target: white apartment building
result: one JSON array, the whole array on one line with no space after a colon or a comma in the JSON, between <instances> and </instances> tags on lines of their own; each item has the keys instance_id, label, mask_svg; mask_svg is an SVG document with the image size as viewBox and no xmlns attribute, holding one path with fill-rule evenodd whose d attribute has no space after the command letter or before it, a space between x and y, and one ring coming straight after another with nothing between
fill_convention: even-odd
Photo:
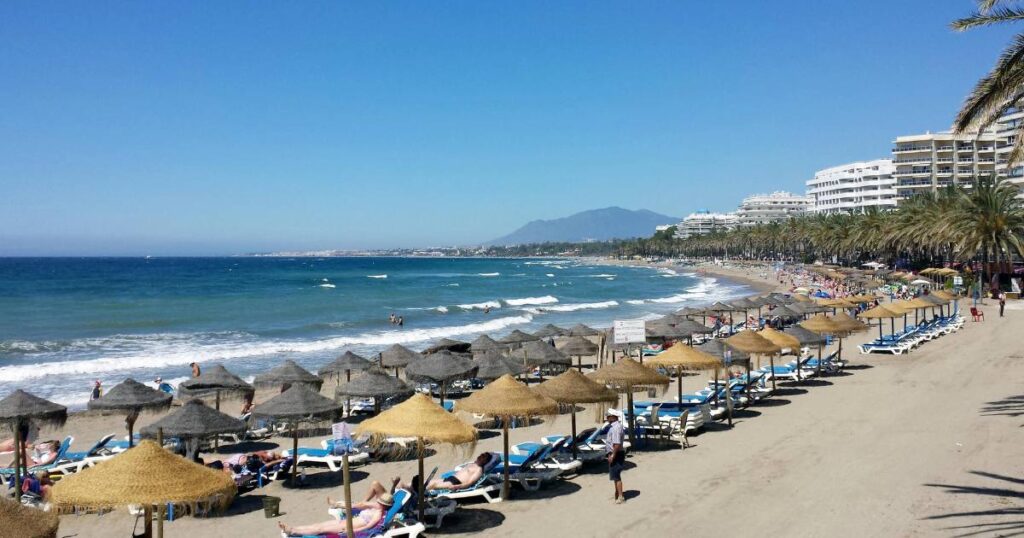
<instances>
[{"instance_id":1,"label":"white apartment building","mask_svg":"<svg viewBox=\"0 0 1024 538\"><path fill-rule=\"evenodd\" d=\"M806 182L807 194L812 200L810 211L822 213L861 212L870 207L877 207L881 209L891 209L897 205L896 179L892 176L895 169L892 159L878 159L869 161L855 162L829 168L816 172L814 178Z\"/></svg>"},{"instance_id":2,"label":"white apartment building","mask_svg":"<svg viewBox=\"0 0 1024 538\"><path fill-rule=\"evenodd\" d=\"M813 199L808 196L794 194L783 191L778 191L768 194L756 194L744 198L735 214L739 226L753 226L788 219L803 214L809 210L813 203Z\"/></svg>"},{"instance_id":3,"label":"white apartment building","mask_svg":"<svg viewBox=\"0 0 1024 538\"><path fill-rule=\"evenodd\" d=\"M1013 145L1019 135L1020 130L1024 124L1024 111L1014 110L996 120L995 126L996 140L996 162L995 169L998 176L1003 177L1018 185L1024 184L1024 166L1018 165L1012 169L1008 169L1008 157Z\"/></svg>"},{"instance_id":4,"label":"white apartment building","mask_svg":"<svg viewBox=\"0 0 1024 538\"><path fill-rule=\"evenodd\" d=\"M721 231L734 229L738 224L738 219L736 215L732 213L716 213L703 210L691 214L684 218L677 226L676 238L685 238L708 234L714 231Z\"/></svg>"},{"instance_id":5,"label":"white apartment building","mask_svg":"<svg viewBox=\"0 0 1024 538\"><path fill-rule=\"evenodd\" d=\"M956 135L949 132L923 134L896 137L892 151L895 170L893 174L896 180L897 200L905 200L922 193L933 192L942 187L951 185L972 186L979 178L994 177L996 172L996 147L998 137L994 128L980 134L966 134Z\"/></svg>"}]
</instances>

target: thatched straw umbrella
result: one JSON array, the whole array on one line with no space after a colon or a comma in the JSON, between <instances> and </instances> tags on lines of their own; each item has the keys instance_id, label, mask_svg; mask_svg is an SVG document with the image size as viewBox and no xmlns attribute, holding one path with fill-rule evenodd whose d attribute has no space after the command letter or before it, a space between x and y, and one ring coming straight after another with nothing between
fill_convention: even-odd
<instances>
[{"instance_id":1,"label":"thatched straw umbrella","mask_svg":"<svg viewBox=\"0 0 1024 538\"><path fill-rule=\"evenodd\" d=\"M800 340L794 336L776 330L768 327L757 333L763 338L768 340L780 348L780 350L787 348L799 358L799 351L801 347ZM773 370L772 381L772 385L773 391L776 387L774 373L774 367L773 358L770 356L770 363ZM797 369L799 371L799 363Z\"/></svg>"},{"instance_id":2,"label":"thatched straw umbrella","mask_svg":"<svg viewBox=\"0 0 1024 538\"><path fill-rule=\"evenodd\" d=\"M134 448L97 465L61 479L51 490L50 501L62 511L77 509L100 510L129 505L143 505L145 513L146 536L152 536L152 507L170 504L196 505L202 503L211 503L223 509L230 504L236 494L236 486L229 475L192 462L169 452L153 441L143 440ZM158 536L163 534L158 526Z\"/></svg>"},{"instance_id":3,"label":"thatched straw umbrella","mask_svg":"<svg viewBox=\"0 0 1024 538\"><path fill-rule=\"evenodd\" d=\"M674 312L675 315L684 317L691 320L691 316L702 315L703 309L692 307L685 307Z\"/></svg>"},{"instance_id":4,"label":"thatched straw umbrella","mask_svg":"<svg viewBox=\"0 0 1024 538\"><path fill-rule=\"evenodd\" d=\"M826 341L826 338L818 334L808 330L798 325L786 328L782 333L795 337L799 342L802 347L807 347L823 345Z\"/></svg>"},{"instance_id":5,"label":"thatched straw umbrella","mask_svg":"<svg viewBox=\"0 0 1024 538\"><path fill-rule=\"evenodd\" d=\"M404 368L412 362L421 359L423 356L399 344L394 344L380 353L380 366L384 368L395 368L395 377L398 377L398 368Z\"/></svg>"},{"instance_id":6,"label":"thatched straw umbrella","mask_svg":"<svg viewBox=\"0 0 1024 538\"><path fill-rule=\"evenodd\" d=\"M844 333L842 326L823 314L818 314L800 323L799 326L805 329L820 335L830 335L837 336ZM823 359L823 344L819 343L818 350L818 361L816 371L820 376ZM800 376L800 372L797 368L797 376L799 381Z\"/></svg>"},{"instance_id":7,"label":"thatched straw umbrella","mask_svg":"<svg viewBox=\"0 0 1024 538\"><path fill-rule=\"evenodd\" d=\"M552 324L548 324L532 334L538 338L545 339L568 335L568 330L562 328Z\"/></svg>"},{"instance_id":8,"label":"thatched straw umbrella","mask_svg":"<svg viewBox=\"0 0 1024 538\"><path fill-rule=\"evenodd\" d=\"M98 399L89 401L87 405L89 410L117 411L126 413L126 424L129 447L133 446L134 442L133 435L134 425L141 411L149 411L153 412L166 410L171 406L172 396L159 390L149 387L129 378L114 387Z\"/></svg>"},{"instance_id":9,"label":"thatched straw umbrella","mask_svg":"<svg viewBox=\"0 0 1024 538\"><path fill-rule=\"evenodd\" d=\"M667 340L680 340L692 337L692 332L681 326L675 324L675 319L667 319L667 316L645 324L646 337Z\"/></svg>"},{"instance_id":10,"label":"thatched straw umbrella","mask_svg":"<svg viewBox=\"0 0 1024 538\"><path fill-rule=\"evenodd\" d=\"M880 305L861 313L857 316L862 319L879 319L879 332L880 338L883 337L883 324L882 319L890 319L892 324L892 333L895 333L894 319L903 315L902 311L898 312L895 311L886 305Z\"/></svg>"},{"instance_id":11,"label":"thatched straw umbrella","mask_svg":"<svg viewBox=\"0 0 1024 538\"><path fill-rule=\"evenodd\" d=\"M803 313L795 311L797 310L785 305L780 305L769 311L771 315L782 318L793 318L802 317Z\"/></svg>"},{"instance_id":12,"label":"thatched straw umbrella","mask_svg":"<svg viewBox=\"0 0 1024 538\"><path fill-rule=\"evenodd\" d=\"M55 513L24 506L19 502L0 497L0 537L7 538L56 538L59 524L59 518Z\"/></svg>"},{"instance_id":13,"label":"thatched straw umbrella","mask_svg":"<svg viewBox=\"0 0 1024 538\"><path fill-rule=\"evenodd\" d=\"M441 351L409 364L406 368L406 375L408 379L422 383L435 383L439 385L441 405L443 404L448 384L455 380L470 379L476 375L477 365L470 360L450 353L446 351Z\"/></svg>"},{"instance_id":14,"label":"thatched straw umbrella","mask_svg":"<svg viewBox=\"0 0 1024 538\"><path fill-rule=\"evenodd\" d=\"M870 328L867 325L853 318L845 312L840 312L832 317L832 321L838 325L842 331L837 335L839 339L837 354L838 359L842 361L842 350L843 338L851 334L866 331Z\"/></svg>"},{"instance_id":15,"label":"thatched straw umbrella","mask_svg":"<svg viewBox=\"0 0 1024 538\"><path fill-rule=\"evenodd\" d=\"M496 350L491 350L476 357L473 362L477 364L478 370L475 378L489 381L497 379L505 375L517 376L523 373L528 369L525 366L510 359L504 356Z\"/></svg>"},{"instance_id":16,"label":"thatched straw umbrella","mask_svg":"<svg viewBox=\"0 0 1024 538\"><path fill-rule=\"evenodd\" d=\"M446 338L443 338L433 345L425 349L422 353L424 355L429 355L444 351L456 353L465 353L470 352L471 344L469 343Z\"/></svg>"},{"instance_id":17,"label":"thatched straw umbrella","mask_svg":"<svg viewBox=\"0 0 1024 538\"><path fill-rule=\"evenodd\" d=\"M571 411L571 425L573 439L577 435L576 412L576 404L608 403L613 404L619 399L617 394L603 385L589 379L576 370L569 369L561 374L538 385L534 390L554 400L560 404L569 404ZM577 455L577 443L573 442L572 447L572 458L575 459Z\"/></svg>"},{"instance_id":18,"label":"thatched straw umbrella","mask_svg":"<svg viewBox=\"0 0 1024 538\"><path fill-rule=\"evenodd\" d=\"M273 368L267 372L256 376L253 383L258 387L280 387L283 391L294 385L302 385L314 391L318 392L323 384L323 379L304 369L292 360L286 360L280 365Z\"/></svg>"},{"instance_id":19,"label":"thatched straw umbrella","mask_svg":"<svg viewBox=\"0 0 1024 538\"><path fill-rule=\"evenodd\" d=\"M322 377L332 374L336 374L336 381L340 382L340 376L343 371L346 376L346 382L351 381L351 372L367 370L374 365L371 361L350 351L346 351L331 362L321 367L316 373Z\"/></svg>"},{"instance_id":20,"label":"thatched straw umbrella","mask_svg":"<svg viewBox=\"0 0 1024 538\"><path fill-rule=\"evenodd\" d=\"M335 391L336 397L374 398L374 413L379 414L382 400L389 397L398 397L411 395L415 392L412 386L396 377L392 377L382 370L375 367L360 374L354 379L336 387Z\"/></svg>"},{"instance_id":21,"label":"thatched straw umbrella","mask_svg":"<svg viewBox=\"0 0 1024 538\"><path fill-rule=\"evenodd\" d=\"M590 327L583 324L577 324L569 329L568 334L570 336L583 336L581 337L599 336L600 332Z\"/></svg>"},{"instance_id":22,"label":"thatched straw umbrella","mask_svg":"<svg viewBox=\"0 0 1024 538\"><path fill-rule=\"evenodd\" d=\"M179 384L179 398L184 399L192 397L203 397L211 393L215 395L215 408L219 411L222 394L240 395L251 399L256 391L253 386L228 370L222 365L217 364L204 369L200 376L185 381Z\"/></svg>"},{"instance_id":23,"label":"thatched straw umbrella","mask_svg":"<svg viewBox=\"0 0 1024 538\"><path fill-rule=\"evenodd\" d=\"M636 447L635 430L635 415L633 411L633 390L651 387L667 388L670 383L669 378L641 365L633 359L626 358L613 364L604 366L589 375L589 378L626 394L630 426L630 440L632 445Z\"/></svg>"},{"instance_id":24,"label":"thatched straw umbrella","mask_svg":"<svg viewBox=\"0 0 1024 538\"><path fill-rule=\"evenodd\" d=\"M482 335L472 341L470 349L474 355L481 354L491 350L498 350L504 347L496 341L487 335Z\"/></svg>"},{"instance_id":25,"label":"thatched straw umbrella","mask_svg":"<svg viewBox=\"0 0 1024 538\"><path fill-rule=\"evenodd\" d=\"M253 412L254 417L258 417L292 421L293 445L293 461L291 473L291 479L293 483L296 475L298 455L298 427L300 422L316 422L329 421L337 417L340 411L340 404L315 392L304 384L295 384L264 403L256 405ZM344 476L347 484L348 477ZM347 454L345 460L347 466Z\"/></svg>"},{"instance_id":26,"label":"thatched straw umbrella","mask_svg":"<svg viewBox=\"0 0 1024 538\"><path fill-rule=\"evenodd\" d=\"M517 347L525 343L539 340L539 338L535 336L517 329L497 341L504 346Z\"/></svg>"},{"instance_id":27,"label":"thatched straw umbrella","mask_svg":"<svg viewBox=\"0 0 1024 538\"><path fill-rule=\"evenodd\" d=\"M716 357L705 352L683 344L676 344L663 352L647 360L646 366L657 366L675 369L677 374L677 401L682 402L682 371L717 370L723 363Z\"/></svg>"},{"instance_id":28,"label":"thatched straw umbrella","mask_svg":"<svg viewBox=\"0 0 1024 538\"><path fill-rule=\"evenodd\" d=\"M454 445L474 444L477 438L476 430L432 401L430 397L424 394L414 394L411 398L375 417L366 420L355 427L356 434L369 434L380 437L394 436L401 437L415 437L417 441L417 450L419 474L420 478L417 498L419 520L423 522L425 477L424 470L424 443L438 443ZM346 481L346 505L347 513L351 513L350 499L351 494Z\"/></svg>"},{"instance_id":29,"label":"thatched straw umbrella","mask_svg":"<svg viewBox=\"0 0 1024 538\"><path fill-rule=\"evenodd\" d=\"M571 358L567 355L550 344L542 341L536 341L532 342L528 342L518 349L514 350L510 353L510 357L528 367L535 366L539 368L541 382L543 380L544 369L547 367L553 367L557 370L562 370L567 367L571 367Z\"/></svg>"},{"instance_id":30,"label":"thatched straw umbrella","mask_svg":"<svg viewBox=\"0 0 1024 538\"><path fill-rule=\"evenodd\" d=\"M67 418L67 408L39 397L18 389L0 401L0 424L6 424L11 428L15 441L15 497L20 503L21 495L21 486L22 468L27 466L27 462L22 461L22 457L25 452L25 441L24 434L28 431L30 422L40 427L50 427L57 428L63 425Z\"/></svg>"},{"instance_id":31,"label":"thatched straw umbrella","mask_svg":"<svg viewBox=\"0 0 1024 538\"><path fill-rule=\"evenodd\" d=\"M199 448L198 444L199 440L225 434L241 434L245 432L247 427L245 422L211 408L197 398L188 401L178 409L155 422L143 428L140 433L145 437L156 438L158 443L162 443L164 436L175 437L187 442L186 457L193 460Z\"/></svg>"},{"instance_id":32,"label":"thatched straw umbrella","mask_svg":"<svg viewBox=\"0 0 1024 538\"><path fill-rule=\"evenodd\" d=\"M509 449L508 427L511 419L517 417L528 417L558 414L558 403L546 396L531 390L524 384L507 375L498 379L456 403L456 410L487 415L501 421L503 430L504 455L505 453L502 499L509 499L509 469L511 465L508 459Z\"/></svg>"},{"instance_id":33,"label":"thatched straw umbrella","mask_svg":"<svg viewBox=\"0 0 1024 538\"><path fill-rule=\"evenodd\" d=\"M775 387L774 366L774 356L782 352L782 348L753 330L748 330L739 332L723 341L725 345L732 349L744 352L752 355L756 354L768 356L773 371L772 382L774 391ZM750 367L747 368L748 377L747 390L749 394L749 379Z\"/></svg>"},{"instance_id":34,"label":"thatched straw umbrella","mask_svg":"<svg viewBox=\"0 0 1024 538\"><path fill-rule=\"evenodd\" d=\"M588 356L595 355L599 349L598 345L583 336L578 335L574 335L557 345L557 349L567 355L577 357L577 367L582 372L582 356Z\"/></svg>"}]
</instances>

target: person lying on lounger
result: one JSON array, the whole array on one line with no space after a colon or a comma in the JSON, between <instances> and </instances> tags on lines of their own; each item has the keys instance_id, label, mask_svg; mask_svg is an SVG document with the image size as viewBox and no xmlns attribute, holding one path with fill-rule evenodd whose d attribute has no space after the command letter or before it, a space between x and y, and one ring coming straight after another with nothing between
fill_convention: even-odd
<instances>
[{"instance_id":1,"label":"person lying on lounger","mask_svg":"<svg viewBox=\"0 0 1024 538\"><path fill-rule=\"evenodd\" d=\"M38 443L29 451L30 446L26 446L23 455L22 463L30 462L28 466L46 465L53 462L57 457L60 447L60 442L53 440ZM13 458L5 467L15 467Z\"/></svg>"},{"instance_id":2,"label":"person lying on lounger","mask_svg":"<svg viewBox=\"0 0 1024 538\"><path fill-rule=\"evenodd\" d=\"M426 490L459 490L471 487L480 480L484 473L484 468L493 456L488 452L484 452L477 456L477 458L472 462L455 471L453 475L446 478L439 478L431 480L426 486Z\"/></svg>"},{"instance_id":3,"label":"person lying on lounger","mask_svg":"<svg viewBox=\"0 0 1024 538\"><path fill-rule=\"evenodd\" d=\"M394 502L390 493L383 493L372 502L370 507L360 510L352 520L354 532L358 534L362 531L376 528L383 522L385 515ZM333 533L338 534L343 534L347 533L345 520L332 519L328 521L310 525L291 527L286 525L282 522L277 523L284 534L291 536L317 535Z\"/></svg>"},{"instance_id":4,"label":"person lying on lounger","mask_svg":"<svg viewBox=\"0 0 1024 538\"><path fill-rule=\"evenodd\" d=\"M385 488L378 480L373 480L363 501L352 503L352 510L357 513L363 510L372 508L382 495L387 494L393 495L400 482L399 478L395 476L392 481L390 490ZM327 502L330 509L344 509L344 501L334 501L331 497L327 497Z\"/></svg>"}]
</instances>

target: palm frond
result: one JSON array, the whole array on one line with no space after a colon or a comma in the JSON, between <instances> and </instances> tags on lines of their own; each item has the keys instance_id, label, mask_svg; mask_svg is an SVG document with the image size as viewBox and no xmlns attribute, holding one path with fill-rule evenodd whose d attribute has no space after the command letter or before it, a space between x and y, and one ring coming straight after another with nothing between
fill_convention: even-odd
<instances>
[{"instance_id":1,"label":"palm frond","mask_svg":"<svg viewBox=\"0 0 1024 538\"><path fill-rule=\"evenodd\" d=\"M1024 20L1024 10L1005 7L1003 8L991 8L987 10L982 10L967 17L955 20L951 24L952 29L962 32L977 27L988 26L1023 20Z\"/></svg>"},{"instance_id":2,"label":"palm frond","mask_svg":"<svg viewBox=\"0 0 1024 538\"><path fill-rule=\"evenodd\" d=\"M1012 104L1024 88L1024 34L1018 34L1008 48L1004 51L991 71L977 83L958 113L954 122L953 132L961 133L984 129L987 125L983 122L991 121Z\"/></svg>"}]
</instances>

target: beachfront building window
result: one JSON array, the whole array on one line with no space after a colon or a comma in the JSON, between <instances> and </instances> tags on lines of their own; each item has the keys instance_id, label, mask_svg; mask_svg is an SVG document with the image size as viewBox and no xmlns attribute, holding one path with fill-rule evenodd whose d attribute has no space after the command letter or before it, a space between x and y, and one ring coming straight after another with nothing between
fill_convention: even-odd
<instances>
[{"instance_id":1,"label":"beachfront building window","mask_svg":"<svg viewBox=\"0 0 1024 538\"><path fill-rule=\"evenodd\" d=\"M1024 166L1018 165L1011 168L1008 165L1008 158L1013 146L1017 139L1024 124L1024 111L1014 109L999 118L995 124L996 141L995 160L995 169L998 176L1019 185L1024 185Z\"/></svg>"},{"instance_id":2,"label":"beachfront building window","mask_svg":"<svg viewBox=\"0 0 1024 538\"><path fill-rule=\"evenodd\" d=\"M878 159L876 160L850 163L821 170L815 173L814 179L806 181L807 195L811 200L810 211L821 213L861 212L870 207L877 207L881 209L890 209L895 207L897 203L896 181L893 176L894 166L892 159Z\"/></svg>"},{"instance_id":3,"label":"beachfront building window","mask_svg":"<svg viewBox=\"0 0 1024 538\"><path fill-rule=\"evenodd\" d=\"M804 214L813 205L813 198L807 196L794 194L783 191L777 191L770 194L755 194L744 199L735 213L738 226L754 226L783 220Z\"/></svg>"},{"instance_id":4,"label":"beachfront building window","mask_svg":"<svg viewBox=\"0 0 1024 538\"><path fill-rule=\"evenodd\" d=\"M895 139L892 151L897 202L909 199L921 194L932 193L943 187L957 185L969 188L975 184L979 178L994 178L997 170L997 145L999 136L994 128L981 133L954 134L945 132L900 136Z\"/></svg>"},{"instance_id":5,"label":"beachfront building window","mask_svg":"<svg viewBox=\"0 0 1024 538\"><path fill-rule=\"evenodd\" d=\"M713 232L718 232L731 230L737 227L738 223L738 217L733 213L716 213L705 210L701 210L686 217L677 225L676 237L684 239L690 237L709 234Z\"/></svg>"}]
</instances>

